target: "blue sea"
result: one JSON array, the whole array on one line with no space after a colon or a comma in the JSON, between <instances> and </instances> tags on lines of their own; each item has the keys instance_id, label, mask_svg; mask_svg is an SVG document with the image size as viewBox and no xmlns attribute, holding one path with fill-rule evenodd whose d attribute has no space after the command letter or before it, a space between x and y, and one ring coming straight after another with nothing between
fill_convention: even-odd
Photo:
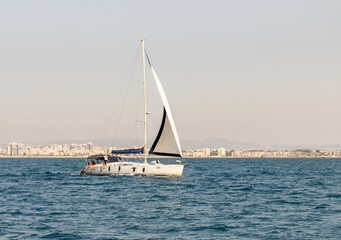
<instances>
[{"instance_id":1,"label":"blue sea","mask_svg":"<svg viewBox=\"0 0 341 240\"><path fill-rule=\"evenodd\" d=\"M104 177L79 175L79 170L85 163L84 159L48 158L1 158L0 179L0 239L341 239L341 159L221 159L217 158L201 159L185 159L189 164L184 170L183 177L139 177L117 176Z\"/></svg>"}]
</instances>

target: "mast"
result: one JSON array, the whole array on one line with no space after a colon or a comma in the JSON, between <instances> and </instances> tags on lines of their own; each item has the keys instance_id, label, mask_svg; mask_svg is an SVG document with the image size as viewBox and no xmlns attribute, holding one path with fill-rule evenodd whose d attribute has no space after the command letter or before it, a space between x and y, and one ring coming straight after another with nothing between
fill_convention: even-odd
<instances>
[{"instance_id":1,"label":"mast","mask_svg":"<svg viewBox=\"0 0 341 240\"><path fill-rule=\"evenodd\" d=\"M146 97L146 85L145 68L145 53L144 40L141 40L142 44L142 54L143 72L143 77L144 95L144 163L147 163L147 114Z\"/></svg>"}]
</instances>

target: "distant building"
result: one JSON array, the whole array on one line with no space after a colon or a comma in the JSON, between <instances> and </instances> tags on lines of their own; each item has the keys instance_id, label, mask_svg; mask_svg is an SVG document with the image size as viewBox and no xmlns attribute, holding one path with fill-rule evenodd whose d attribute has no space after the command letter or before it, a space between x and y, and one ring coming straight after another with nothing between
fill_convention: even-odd
<instances>
[{"instance_id":1,"label":"distant building","mask_svg":"<svg viewBox=\"0 0 341 240\"><path fill-rule=\"evenodd\" d=\"M94 146L92 142L88 142L86 145L86 149L91 152L95 151L94 150Z\"/></svg>"},{"instance_id":2,"label":"distant building","mask_svg":"<svg viewBox=\"0 0 341 240\"><path fill-rule=\"evenodd\" d=\"M11 142L13 143L9 143L7 147L7 154L10 156L23 156L24 154L24 145L21 143Z\"/></svg>"},{"instance_id":3,"label":"distant building","mask_svg":"<svg viewBox=\"0 0 341 240\"><path fill-rule=\"evenodd\" d=\"M24 154L24 145L21 143L19 143L17 147L18 151L18 156L23 156Z\"/></svg>"},{"instance_id":4,"label":"distant building","mask_svg":"<svg viewBox=\"0 0 341 240\"><path fill-rule=\"evenodd\" d=\"M208 148L204 148L203 151L203 156L205 157L209 157L211 153L211 150Z\"/></svg>"},{"instance_id":5,"label":"distant building","mask_svg":"<svg viewBox=\"0 0 341 240\"><path fill-rule=\"evenodd\" d=\"M218 151L218 157L225 157L226 155L226 149L224 148L219 148Z\"/></svg>"},{"instance_id":6,"label":"distant building","mask_svg":"<svg viewBox=\"0 0 341 240\"><path fill-rule=\"evenodd\" d=\"M195 150L193 153L193 157L205 157L203 153L203 150L201 149L197 149L199 150Z\"/></svg>"},{"instance_id":7,"label":"distant building","mask_svg":"<svg viewBox=\"0 0 341 240\"><path fill-rule=\"evenodd\" d=\"M72 143L69 145L69 149L72 150L76 149L78 145L74 143Z\"/></svg>"}]
</instances>

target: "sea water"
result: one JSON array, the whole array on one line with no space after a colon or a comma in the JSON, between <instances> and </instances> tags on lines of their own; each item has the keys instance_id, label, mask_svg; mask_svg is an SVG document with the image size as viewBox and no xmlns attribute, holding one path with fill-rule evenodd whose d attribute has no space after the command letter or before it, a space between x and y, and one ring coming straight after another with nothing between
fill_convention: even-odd
<instances>
[{"instance_id":1,"label":"sea water","mask_svg":"<svg viewBox=\"0 0 341 240\"><path fill-rule=\"evenodd\" d=\"M216 158L200 159L185 159L190 164L184 169L183 177L142 177L114 176L106 177L79 175L80 168L85 165L84 159L48 158L1 158L0 163L0 239L222 239L341 239L341 159L220 159Z\"/></svg>"}]
</instances>

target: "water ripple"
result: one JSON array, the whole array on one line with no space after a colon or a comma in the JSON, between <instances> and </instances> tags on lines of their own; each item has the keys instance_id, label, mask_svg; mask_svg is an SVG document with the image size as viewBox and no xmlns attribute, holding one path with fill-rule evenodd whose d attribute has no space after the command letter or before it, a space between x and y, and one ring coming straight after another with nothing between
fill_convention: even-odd
<instances>
[{"instance_id":1,"label":"water ripple","mask_svg":"<svg viewBox=\"0 0 341 240\"><path fill-rule=\"evenodd\" d=\"M78 171L84 163L84 159L0 159L2 170L0 174L0 239L186 239L340 239L341 219L341 199L340 188L341 159L188 159L190 166L185 168L183 177L173 178L114 176L108 177L79 176Z\"/></svg>"}]
</instances>

